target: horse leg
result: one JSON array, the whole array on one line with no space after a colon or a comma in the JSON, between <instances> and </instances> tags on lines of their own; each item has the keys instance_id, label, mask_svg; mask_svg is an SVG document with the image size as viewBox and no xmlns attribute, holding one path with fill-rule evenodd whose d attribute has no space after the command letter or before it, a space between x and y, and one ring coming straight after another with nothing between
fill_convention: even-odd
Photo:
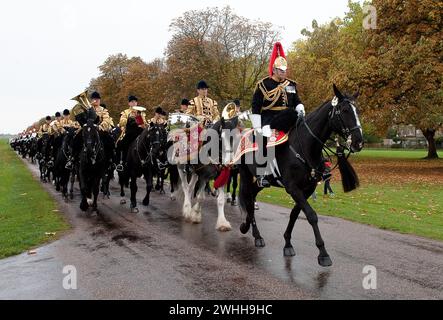
<instances>
[{"instance_id":1,"label":"horse leg","mask_svg":"<svg viewBox=\"0 0 443 320\"><path fill-rule=\"evenodd\" d=\"M244 210L246 210L247 214L245 223L242 223L239 230L244 234L246 234L252 225L252 234L255 240L255 247L265 247L265 243L258 229L255 218L254 210L254 200L257 194L257 191L254 186L252 174L249 171L249 167L245 167L241 170L240 185L240 201Z\"/></svg>"},{"instance_id":2,"label":"horse leg","mask_svg":"<svg viewBox=\"0 0 443 320\"><path fill-rule=\"evenodd\" d=\"M165 174L165 170L161 170L160 173L160 194L165 194L164 186Z\"/></svg>"},{"instance_id":3,"label":"horse leg","mask_svg":"<svg viewBox=\"0 0 443 320\"><path fill-rule=\"evenodd\" d=\"M145 174L144 175L146 183L146 195L144 199L143 200L143 204L144 206L148 206L150 202L150 194L152 190L153 186L153 178L151 170L146 170Z\"/></svg>"},{"instance_id":4,"label":"horse leg","mask_svg":"<svg viewBox=\"0 0 443 320\"><path fill-rule=\"evenodd\" d=\"M138 189L137 182L137 178L134 174L131 178L130 185L131 195L130 200L131 204L130 205L131 213L138 213L139 211L138 207L137 209L137 203L136 196Z\"/></svg>"},{"instance_id":5,"label":"horse leg","mask_svg":"<svg viewBox=\"0 0 443 320\"><path fill-rule=\"evenodd\" d=\"M75 177L75 173L73 170L70 174L70 199L72 200L74 197L74 191Z\"/></svg>"},{"instance_id":6,"label":"horse leg","mask_svg":"<svg viewBox=\"0 0 443 320\"><path fill-rule=\"evenodd\" d=\"M302 194L294 193L292 196L293 198L298 204L305 214L308 221L312 227L314 232L315 237L316 245L319 250L318 262L320 266L326 267L332 265L332 261L330 257L325 248L325 245L320 233L318 225L318 217L314 209L310 205L307 201L305 196Z\"/></svg>"},{"instance_id":7,"label":"horse leg","mask_svg":"<svg viewBox=\"0 0 443 320\"><path fill-rule=\"evenodd\" d=\"M97 202L100 191L100 184L101 176L99 176L94 179L94 181L92 190L93 196L92 211L97 213L98 215L99 213Z\"/></svg>"},{"instance_id":8,"label":"horse leg","mask_svg":"<svg viewBox=\"0 0 443 320\"><path fill-rule=\"evenodd\" d=\"M217 200L218 210L218 216L216 225L216 229L219 231L224 232L232 230L231 224L227 220L225 216L224 210L225 202L225 194L224 189L223 187L219 189L219 192Z\"/></svg>"},{"instance_id":9,"label":"horse leg","mask_svg":"<svg viewBox=\"0 0 443 320\"><path fill-rule=\"evenodd\" d=\"M126 204L125 193L124 188L125 184L124 177L124 173L119 172L118 174L119 176L119 182L121 190L120 194L121 198L120 203L122 205Z\"/></svg>"},{"instance_id":10,"label":"horse leg","mask_svg":"<svg viewBox=\"0 0 443 320\"><path fill-rule=\"evenodd\" d=\"M89 204L87 200L88 190L87 186L84 180L84 175L82 174L80 174L79 179L80 177L79 181L82 199L81 201L80 208L82 211L86 212L89 207Z\"/></svg>"},{"instance_id":11,"label":"horse leg","mask_svg":"<svg viewBox=\"0 0 443 320\"><path fill-rule=\"evenodd\" d=\"M238 186L238 173L236 169L232 177L232 195L231 204L232 206L236 206L237 204L236 198L236 194Z\"/></svg>"},{"instance_id":12,"label":"horse leg","mask_svg":"<svg viewBox=\"0 0 443 320\"><path fill-rule=\"evenodd\" d=\"M187 177L187 173L186 175L181 168L178 168L178 171L182 185L184 195L183 210L182 208L183 215L186 221L190 221L191 219L191 209L192 211L191 200L192 194L194 190L191 186L196 184L198 177L197 175L193 174L191 179L191 183L188 183Z\"/></svg>"},{"instance_id":13,"label":"horse leg","mask_svg":"<svg viewBox=\"0 0 443 320\"><path fill-rule=\"evenodd\" d=\"M284 234L285 243L284 252L284 256L295 256L296 254L294 249L291 243L291 235L296 221L298 217L301 210L301 209L297 204L292 210L290 215L290 219L286 230Z\"/></svg>"},{"instance_id":14,"label":"horse leg","mask_svg":"<svg viewBox=\"0 0 443 320\"><path fill-rule=\"evenodd\" d=\"M202 213L201 203L204 199L204 189L206 182L200 184L198 188L196 198L196 202L191 211L191 222L197 224L201 223L201 217L202 219L201 211ZM195 187L194 187L190 190L194 190Z\"/></svg>"}]
</instances>

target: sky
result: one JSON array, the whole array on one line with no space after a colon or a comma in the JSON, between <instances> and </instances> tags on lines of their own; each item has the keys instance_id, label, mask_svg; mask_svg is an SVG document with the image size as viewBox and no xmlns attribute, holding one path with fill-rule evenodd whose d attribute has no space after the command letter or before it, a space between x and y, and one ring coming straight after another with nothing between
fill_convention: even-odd
<instances>
[{"instance_id":1,"label":"sky","mask_svg":"<svg viewBox=\"0 0 443 320\"><path fill-rule=\"evenodd\" d=\"M294 41L302 37L300 31L306 27L310 27L314 18L320 23L325 23L338 16L342 17L347 10L347 0L272 1L256 0L170 0L166 1L116 0L101 1L69 0L41 0L37 1L11 0L0 2L0 133L18 133L34 122L43 117L73 106L75 102L68 100L84 90L91 79L99 75L98 68L110 54L124 53L130 57L138 56L147 61L162 57L171 35L169 28L172 19L181 16L185 11L217 7L221 8L229 5L235 13L251 20L258 20L282 27L282 45L287 50Z\"/></svg>"}]
</instances>

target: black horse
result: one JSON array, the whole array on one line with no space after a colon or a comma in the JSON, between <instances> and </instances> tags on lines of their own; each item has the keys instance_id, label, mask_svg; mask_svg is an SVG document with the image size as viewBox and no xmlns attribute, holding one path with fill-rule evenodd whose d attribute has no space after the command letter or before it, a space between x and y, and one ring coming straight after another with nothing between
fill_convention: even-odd
<instances>
[{"instance_id":1,"label":"black horse","mask_svg":"<svg viewBox=\"0 0 443 320\"><path fill-rule=\"evenodd\" d=\"M97 117L91 116L83 126L82 125L81 133L76 136L74 140L74 144L75 154L79 153L79 168L78 172L80 187L82 198L80 206L82 211L86 211L89 207L88 199L93 197L92 206L92 211L98 213L97 202L100 186L100 181L106 167L106 158L103 144L100 135L98 126L95 122Z\"/></svg>"},{"instance_id":2,"label":"black horse","mask_svg":"<svg viewBox=\"0 0 443 320\"><path fill-rule=\"evenodd\" d=\"M50 180L50 169L48 168L48 164L50 160L51 148L50 142L50 138L49 134L45 133L37 142L38 146L38 153L37 158L39 161L40 178L42 182L46 182Z\"/></svg>"},{"instance_id":3,"label":"black horse","mask_svg":"<svg viewBox=\"0 0 443 320\"><path fill-rule=\"evenodd\" d=\"M318 263L322 266L329 266L333 264L327 252L318 227L318 216L307 200L313 193L324 169L322 151L331 134L335 133L346 139L352 138L349 149L353 152L359 152L363 146L363 139L361 127L357 113L355 103L358 93L350 97L342 94L334 84L335 99L325 103L304 118L298 119L296 112L292 110L284 111L271 122L271 127L289 132L289 141L285 144L276 147L275 155L281 176L280 182L284 185L286 191L294 200L296 204L292 210L287 228L284 234L285 243L284 256L294 256L295 252L291 242L291 236L294 225L302 209L313 229L317 246L319 250ZM264 247L265 243L259 232L254 215L254 199L261 190L254 181L255 165L241 163L240 168L240 193L239 198L241 208L247 212L246 221L241 225L240 229L243 234L247 234L252 224L252 233L255 239L255 247ZM358 178L345 157L341 156L339 163L345 193L358 187Z\"/></svg>"},{"instance_id":4,"label":"black horse","mask_svg":"<svg viewBox=\"0 0 443 320\"><path fill-rule=\"evenodd\" d=\"M167 140L168 134L166 126L161 124L153 124L151 123L136 139L129 147L127 159L126 174L130 179L131 199L130 197L131 205L130 203L131 212L138 213L136 194L138 190L137 182L137 178L143 175L146 182L146 195L142 202L144 206L148 206L150 202L150 195L153 185L153 176L159 172L165 169L168 163L167 152L169 145Z\"/></svg>"},{"instance_id":5,"label":"black horse","mask_svg":"<svg viewBox=\"0 0 443 320\"><path fill-rule=\"evenodd\" d=\"M69 195L72 200L73 198L73 187L75 179L75 166L67 166L68 161L72 159L73 153L73 144L77 128L70 127L65 129L65 131L62 136L62 142L57 154L54 167L54 175L56 179L56 190L59 191L61 190L63 195L65 199L68 199L68 183L71 182L71 187L69 191Z\"/></svg>"},{"instance_id":6,"label":"black horse","mask_svg":"<svg viewBox=\"0 0 443 320\"><path fill-rule=\"evenodd\" d=\"M139 127L134 117L130 117L127 122L125 130L125 136L121 140L117 142L117 146L116 150L117 154L116 161L118 177L119 177L120 193L121 199L120 204L126 204L125 193L124 187L129 188L130 174L128 168L128 151L130 146L135 140L143 132L143 128ZM120 132L117 133L120 135Z\"/></svg>"}]
</instances>

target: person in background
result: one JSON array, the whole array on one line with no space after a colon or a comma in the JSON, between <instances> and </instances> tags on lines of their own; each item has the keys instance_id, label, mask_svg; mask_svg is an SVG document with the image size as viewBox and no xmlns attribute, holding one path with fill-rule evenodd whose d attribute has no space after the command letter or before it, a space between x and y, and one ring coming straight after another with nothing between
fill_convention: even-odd
<instances>
[{"instance_id":1,"label":"person in background","mask_svg":"<svg viewBox=\"0 0 443 320\"><path fill-rule=\"evenodd\" d=\"M324 182L324 195L327 195L329 191L330 196L334 196L335 195L330 185L330 181L332 177L331 168L332 170L332 164L331 162L327 160L324 164L325 164L325 170L322 177Z\"/></svg>"}]
</instances>

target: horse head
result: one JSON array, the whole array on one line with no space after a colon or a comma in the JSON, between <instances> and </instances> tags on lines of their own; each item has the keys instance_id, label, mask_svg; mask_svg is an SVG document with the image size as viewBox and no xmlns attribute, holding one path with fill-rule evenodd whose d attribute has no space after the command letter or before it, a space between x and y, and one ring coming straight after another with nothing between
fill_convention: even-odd
<instances>
[{"instance_id":1,"label":"horse head","mask_svg":"<svg viewBox=\"0 0 443 320\"><path fill-rule=\"evenodd\" d=\"M167 157L168 141L168 135L167 126L163 124L151 124L148 129L148 136L150 149L151 159L156 161L159 169L161 170L167 167L168 161Z\"/></svg>"},{"instance_id":2,"label":"horse head","mask_svg":"<svg viewBox=\"0 0 443 320\"><path fill-rule=\"evenodd\" d=\"M94 164L96 163L99 153L102 149L102 145L99 133L99 129L97 124L95 124L95 119L90 118L83 126L82 130L83 146L83 150L85 153L87 158Z\"/></svg>"},{"instance_id":3,"label":"horse head","mask_svg":"<svg viewBox=\"0 0 443 320\"><path fill-rule=\"evenodd\" d=\"M348 145L352 153L353 152L358 152L362 150L363 146L363 136L362 127L359 119L356 101L360 93L358 92L351 96L348 96L341 93L334 83L333 88L335 96L331 103L332 105L332 109L329 114L331 124L333 131L348 141Z\"/></svg>"}]
</instances>

